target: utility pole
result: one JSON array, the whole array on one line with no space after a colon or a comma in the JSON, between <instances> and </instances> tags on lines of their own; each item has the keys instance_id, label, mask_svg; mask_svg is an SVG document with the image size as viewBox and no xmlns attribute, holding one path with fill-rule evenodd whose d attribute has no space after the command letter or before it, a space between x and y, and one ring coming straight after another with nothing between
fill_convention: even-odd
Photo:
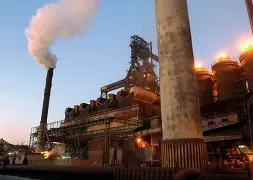
<instances>
[{"instance_id":1,"label":"utility pole","mask_svg":"<svg viewBox=\"0 0 253 180\"><path fill-rule=\"evenodd\" d=\"M252 0L245 0L246 5L248 13L250 24L252 32L253 35L253 5Z\"/></svg>"}]
</instances>

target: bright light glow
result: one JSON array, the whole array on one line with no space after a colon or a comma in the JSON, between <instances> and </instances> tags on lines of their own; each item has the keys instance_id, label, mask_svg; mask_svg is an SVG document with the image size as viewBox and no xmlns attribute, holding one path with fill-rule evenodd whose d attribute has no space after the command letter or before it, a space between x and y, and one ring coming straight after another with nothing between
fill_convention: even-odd
<instances>
[{"instance_id":1,"label":"bright light glow","mask_svg":"<svg viewBox=\"0 0 253 180\"><path fill-rule=\"evenodd\" d=\"M217 62L224 60L228 60L229 58L229 56L225 53L224 52L220 53L217 57Z\"/></svg>"},{"instance_id":2,"label":"bright light glow","mask_svg":"<svg viewBox=\"0 0 253 180\"><path fill-rule=\"evenodd\" d=\"M246 154L250 161L252 161L253 160L253 156L252 153L253 153L251 149L245 145L239 145L238 148L245 154Z\"/></svg>"},{"instance_id":3,"label":"bright light glow","mask_svg":"<svg viewBox=\"0 0 253 180\"><path fill-rule=\"evenodd\" d=\"M138 144L141 142L141 138L137 138L136 140Z\"/></svg>"},{"instance_id":4,"label":"bright light glow","mask_svg":"<svg viewBox=\"0 0 253 180\"><path fill-rule=\"evenodd\" d=\"M243 43L241 47L242 51L244 52L253 50L253 40L248 40L248 41Z\"/></svg>"},{"instance_id":5,"label":"bright light glow","mask_svg":"<svg viewBox=\"0 0 253 180\"><path fill-rule=\"evenodd\" d=\"M49 151L45 151L40 153L44 155L44 159L48 159L49 158L51 153Z\"/></svg>"},{"instance_id":6,"label":"bright light glow","mask_svg":"<svg viewBox=\"0 0 253 180\"><path fill-rule=\"evenodd\" d=\"M204 67L204 66L203 62L196 62L194 66L196 70L197 69L203 69Z\"/></svg>"}]
</instances>

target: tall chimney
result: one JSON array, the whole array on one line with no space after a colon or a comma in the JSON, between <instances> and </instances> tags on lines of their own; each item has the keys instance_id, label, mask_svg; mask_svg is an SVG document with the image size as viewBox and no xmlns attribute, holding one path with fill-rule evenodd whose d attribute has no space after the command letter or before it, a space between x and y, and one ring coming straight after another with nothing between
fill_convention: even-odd
<instances>
[{"instance_id":1,"label":"tall chimney","mask_svg":"<svg viewBox=\"0 0 253 180\"><path fill-rule=\"evenodd\" d=\"M203 139L202 131L200 125L200 108L197 91L196 78L194 70L194 62L188 11L186 0L156 0L156 18L158 38L158 44L160 68L160 84L161 102L162 124L163 139L162 146L162 167L175 167L196 168L204 170L207 164L207 154L206 145Z\"/></svg>"},{"instance_id":2,"label":"tall chimney","mask_svg":"<svg viewBox=\"0 0 253 180\"><path fill-rule=\"evenodd\" d=\"M39 129L38 128L37 142L36 146L35 153L40 153L44 151L45 143L45 128L47 124L48 111L50 98L50 94L52 85L53 72L53 68L51 68L47 71L46 86L45 84L44 97L42 111L41 119Z\"/></svg>"}]
</instances>

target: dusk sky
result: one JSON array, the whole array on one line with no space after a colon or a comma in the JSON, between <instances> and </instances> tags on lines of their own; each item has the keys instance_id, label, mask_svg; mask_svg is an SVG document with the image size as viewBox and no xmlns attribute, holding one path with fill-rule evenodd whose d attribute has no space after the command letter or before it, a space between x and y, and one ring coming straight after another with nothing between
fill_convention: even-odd
<instances>
[{"instance_id":1,"label":"dusk sky","mask_svg":"<svg viewBox=\"0 0 253 180\"><path fill-rule=\"evenodd\" d=\"M59 39L53 46L52 49L59 59L54 74L48 121L52 122L64 119L64 112L66 107L72 107L79 104L99 97L101 87L107 84L124 78L129 67L130 55L130 36L137 34L143 37L148 41L152 41L154 46L153 49L157 54L157 43L154 0L100 0L99 10L94 22L85 34L81 37L77 36L70 40ZM29 143L30 128L39 125L45 84L46 70L35 61L33 57L29 54L27 46L28 42L25 36L25 28L29 26L30 19L36 12L37 8L41 7L45 4L54 1L46 0L1 0L0 5L0 59L1 63L0 68L0 137L12 143ZM250 27L244 0L188 0L188 4L192 35L195 59L203 61L206 68L210 68L210 66L214 61L217 54L222 51L227 52L232 58L237 58L240 48L240 42L244 39L249 37L250 32Z\"/></svg>"}]
</instances>

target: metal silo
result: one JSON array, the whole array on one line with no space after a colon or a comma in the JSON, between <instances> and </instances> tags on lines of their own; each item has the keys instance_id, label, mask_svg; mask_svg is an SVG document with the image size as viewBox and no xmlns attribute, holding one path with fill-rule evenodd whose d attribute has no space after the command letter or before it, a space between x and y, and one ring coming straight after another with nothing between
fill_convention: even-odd
<instances>
[{"instance_id":1,"label":"metal silo","mask_svg":"<svg viewBox=\"0 0 253 180\"><path fill-rule=\"evenodd\" d=\"M240 66L238 62L230 59L228 56L221 56L223 57L219 57L214 65L212 65L212 71L216 82L218 95L218 101L224 100L227 99L238 96L239 95L241 90L244 89L243 84L239 86L238 79L239 81L241 75L240 72Z\"/></svg>"},{"instance_id":2,"label":"metal silo","mask_svg":"<svg viewBox=\"0 0 253 180\"><path fill-rule=\"evenodd\" d=\"M213 74L209 71L203 68L195 68L197 82L197 86L198 92L200 106L201 105L209 104L213 103L213 91L214 79Z\"/></svg>"}]
</instances>

